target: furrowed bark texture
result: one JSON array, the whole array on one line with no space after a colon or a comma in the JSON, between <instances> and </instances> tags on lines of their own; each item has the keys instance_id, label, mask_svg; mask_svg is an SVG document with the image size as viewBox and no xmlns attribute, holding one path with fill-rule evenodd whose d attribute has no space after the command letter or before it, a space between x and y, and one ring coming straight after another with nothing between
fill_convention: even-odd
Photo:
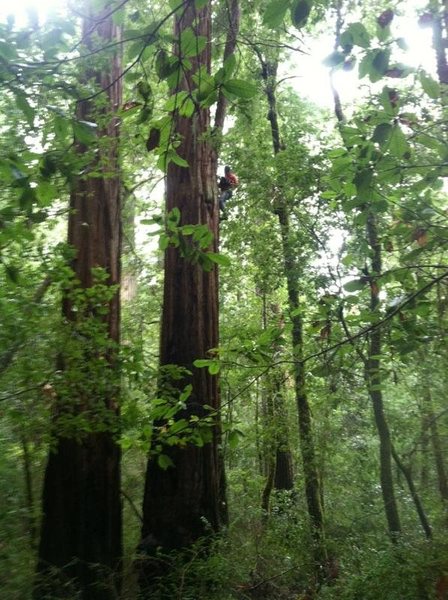
<instances>
[{"instance_id":1,"label":"furrowed bark texture","mask_svg":"<svg viewBox=\"0 0 448 600\"><path fill-rule=\"evenodd\" d=\"M76 115L79 120L97 122L99 148L90 166L101 174L95 177L78 177L74 182L70 200L68 243L76 250L72 268L82 290L88 290L94 283L92 268L101 267L108 276L103 285L117 287L111 300L103 306L107 314L97 317L105 326L105 336L113 345L101 353L99 377L114 382L98 391L95 380L86 383L77 396L76 386L68 407L55 398L55 439L46 468L43 493L43 517L37 567L38 575L34 598L44 598L50 589L55 598L74 598L76 589L83 600L108 600L117 597L119 585L119 565L121 558L120 450L113 433L106 423L114 423L118 414L114 343L119 341L120 308L119 299L121 231L120 220L120 183L117 153L118 121L112 114L121 105L120 60L116 53L104 62L103 69L92 69L83 75L84 80L94 80L99 89L105 90L101 97L101 106L95 108L91 101L80 101ZM96 37L101 45L119 40L120 32L110 19L91 13L83 19L83 41L89 48ZM58 418L67 414L70 418L88 412L103 415L105 427L92 422L92 431L81 432L77 437L66 437L58 431ZM69 324L95 313L94 307L88 314L79 316L74 312L73 299L66 296L63 302L63 315ZM70 355L65 356L62 348L61 363L62 370L72 368ZM89 150L78 142L77 149L81 157ZM99 357L86 355L84 361ZM64 586L71 579L74 587Z\"/></svg>"},{"instance_id":2,"label":"furrowed bark texture","mask_svg":"<svg viewBox=\"0 0 448 600\"><path fill-rule=\"evenodd\" d=\"M149 553L158 546L165 551L187 547L211 530L216 532L227 518L223 500L223 474L222 461L218 453L220 438L219 415L220 400L217 376L210 375L207 370L193 367L194 360L209 357L209 351L218 346L218 274L216 266L209 273L183 257L177 248L169 247L165 253L165 274L160 356L161 366L172 364L188 368L193 373L179 383L180 388L191 382L193 391L187 401L187 408L179 417L188 418L195 415L201 418L207 414L206 404L216 410L216 423L212 430L212 441L201 447L190 443L183 447L172 447L165 450L175 465L165 471L159 467L156 459L149 457L143 505L142 549ZM216 195L216 171L213 149L205 133L209 131L210 121L208 109L197 108L191 119L176 116L175 128L182 141L177 151L189 164L188 169L171 163L168 167L166 197L166 208L168 212L177 207L181 213L181 224L205 224L215 236L211 250L218 252L218 211ZM175 21L175 34L177 39L185 28L192 27L196 33L210 40L211 30L210 2L200 9L195 9L195 2L190 0ZM191 59L192 69L186 72L177 89L190 90L195 87L192 76L202 64L210 71L210 43L200 55ZM181 53L182 49L177 46L176 52Z\"/></svg>"}]
</instances>

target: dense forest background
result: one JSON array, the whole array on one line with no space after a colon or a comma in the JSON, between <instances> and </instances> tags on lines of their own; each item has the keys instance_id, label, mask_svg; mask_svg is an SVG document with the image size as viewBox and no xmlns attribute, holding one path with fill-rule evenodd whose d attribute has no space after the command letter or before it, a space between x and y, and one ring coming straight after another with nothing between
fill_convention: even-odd
<instances>
[{"instance_id":1,"label":"dense forest background","mask_svg":"<svg viewBox=\"0 0 448 600\"><path fill-rule=\"evenodd\" d=\"M4 600L116 599L243 600L427 600L448 598L447 345L448 311L447 213L448 141L448 6L441 0L390 3L343 0L84 0L60 4L47 14L30 7L25 16L3 8L0 26L0 442L0 590ZM229 164L240 180L224 210L220 212L218 181ZM313 74L299 69L322 48L326 57Z\"/></svg>"}]
</instances>

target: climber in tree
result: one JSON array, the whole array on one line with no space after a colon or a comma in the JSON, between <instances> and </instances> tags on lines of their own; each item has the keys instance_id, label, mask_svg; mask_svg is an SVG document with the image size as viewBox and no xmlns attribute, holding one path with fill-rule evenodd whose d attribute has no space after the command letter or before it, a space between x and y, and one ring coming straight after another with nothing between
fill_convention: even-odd
<instances>
[{"instance_id":1,"label":"climber in tree","mask_svg":"<svg viewBox=\"0 0 448 600\"><path fill-rule=\"evenodd\" d=\"M233 193L233 189L236 188L239 182L237 176L234 174L229 166L225 166L224 173L225 173L224 177L221 177L219 181L218 186L221 192L219 199L219 206L222 211L225 212L225 206L227 201L232 197Z\"/></svg>"}]
</instances>

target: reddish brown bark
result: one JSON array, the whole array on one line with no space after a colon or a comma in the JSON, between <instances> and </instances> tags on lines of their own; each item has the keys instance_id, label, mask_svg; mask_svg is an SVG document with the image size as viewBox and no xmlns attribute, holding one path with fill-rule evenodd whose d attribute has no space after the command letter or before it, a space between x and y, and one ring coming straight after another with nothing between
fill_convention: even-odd
<instances>
[{"instance_id":1,"label":"reddish brown bark","mask_svg":"<svg viewBox=\"0 0 448 600\"><path fill-rule=\"evenodd\" d=\"M120 61L116 54L108 58L100 70L83 74L86 80L95 80L99 90L104 90L98 107L88 100L78 103L77 119L98 122L98 148L89 169L97 171L96 177L78 177L74 182L70 198L70 211L67 242L74 248L75 256L71 265L81 290L88 290L94 283L92 268L100 267L108 275L104 285L116 287L111 300L102 302L101 308L107 314L97 313L98 305L93 303L80 313L74 311L73 297L67 294L63 303L63 314L81 357L76 358L61 348L60 365L62 369L61 390L55 387L54 445L49 455L43 490L43 517L37 569L38 575L34 598L74 598L77 590L83 600L108 600L117 597L119 564L121 555L120 450L112 430L117 427L117 375L115 369L116 344L119 339L120 308L119 301L121 230L120 225L120 185L117 151L118 123L112 112L121 104ZM83 41L91 48L96 38L101 45L119 39L119 31L110 18L90 15L83 19ZM83 341L79 326L86 319L94 319L103 331L105 347L96 349L96 340L85 329ZM82 415L87 424L86 431L61 431L62 420ZM89 361L96 361L98 378L86 380ZM63 377L79 367L79 382ZM79 143L76 148L81 158L91 151Z\"/></svg>"},{"instance_id":2,"label":"reddish brown bark","mask_svg":"<svg viewBox=\"0 0 448 600\"><path fill-rule=\"evenodd\" d=\"M173 447L163 451L173 460L174 467L164 470L159 467L156 459L149 458L143 505L142 549L150 553L157 545L166 551L189 546L196 540L211 530L217 531L226 515L222 500L222 462L218 454L220 434L217 411L216 424L212 429L212 441L201 447L189 442L185 447ZM165 254L165 273L160 362L162 366L172 364L187 368L192 373L175 384L182 388L188 383L192 383L192 392L182 417L188 418L195 414L200 418L207 414L206 404L219 412L220 397L217 377L193 366L194 360L209 357L209 351L218 346L218 273L216 267L207 272L181 255L179 248L169 247ZM170 163L167 175L166 206L167 212L177 207L181 214L181 224L205 224L215 236L211 250L218 252L218 209L217 205L214 152L208 136L210 118L208 109L197 108L192 118L176 117L175 130L182 140L177 152L189 163L187 168ZM197 10L194 1L189 1L176 19L175 28L176 38L186 28L192 26L196 34L210 39L211 28L210 3ZM210 70L210 43L202 53L191 60L192 66L179 83L177 90L190 90L195 87L192 76L201 65Z\"/></svg>"}]
</instances>

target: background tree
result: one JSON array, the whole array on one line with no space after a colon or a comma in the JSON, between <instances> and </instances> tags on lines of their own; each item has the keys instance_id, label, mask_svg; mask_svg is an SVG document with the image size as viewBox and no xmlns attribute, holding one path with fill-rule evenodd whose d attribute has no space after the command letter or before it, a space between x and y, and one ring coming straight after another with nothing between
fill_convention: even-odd
<instances>
[{"instance_id":1,"label":"background tree","mask_svg":"<svg viewBox=\"0 0 448 600\"><path fill-rule=\"evenodd\" d=\"M115 50L94 69L85 70L82 75L85 85L82 94L91 89L96 100L89 98L79 100L76 117L81 127L75 134L76 150L87 170L73 178L68 229L68 242L74 253L64 286L63 311L66 322L66 337L59 358L60 377L54 383L53 441L50 449L43 490L43 517L38 559L38 579L34 594L36 598L46 597L49 588L56 595L74 594L78 588L83 598L114 598L119 590L121 550L120 451L116 437L118 433L119 380L117 354L120 329L120 309L119 298L121 241L120 182L117 143L119 130L116 112L121 103L120 60ZM90 53L100 44L115 43L120 40L119 28L113 23L110 7L99 13L87 5L83 23L83 42ZM82 132L94 127L98 130L95 137ZM54 567L60 569L54 577ZM67 583L73 582L74 590Z\"/></svg>"}]
</instances>

